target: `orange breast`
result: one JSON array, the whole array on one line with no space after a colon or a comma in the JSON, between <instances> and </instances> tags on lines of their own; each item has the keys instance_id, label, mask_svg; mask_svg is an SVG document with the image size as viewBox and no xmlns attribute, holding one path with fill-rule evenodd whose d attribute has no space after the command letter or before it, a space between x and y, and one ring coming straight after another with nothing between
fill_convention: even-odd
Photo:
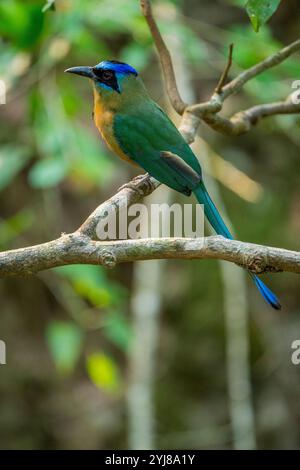
<instances>
[{"instance_id":1,"label":"orange breast","mask_svg":"<svg viewBox=\"0 0 300 470\"><path fill-rule=\"evenodd\" d=\"M110 110L106 109L96 91L94 93L94 120L97 127L103 139L106 143L109 148L114 152L122 159L134 164L130 158L124 153L118 144L114 136L113 131L113 124L114 112Z\"/></svg>"}]
</instances>

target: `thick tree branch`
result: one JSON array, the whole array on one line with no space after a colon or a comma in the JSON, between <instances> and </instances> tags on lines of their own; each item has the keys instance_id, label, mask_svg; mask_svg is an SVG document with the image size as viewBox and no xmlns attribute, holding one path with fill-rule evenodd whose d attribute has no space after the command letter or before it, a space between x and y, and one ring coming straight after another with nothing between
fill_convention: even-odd
<instances>
[{"instance_id":1,"label":"thick tree branch","mask_svg":"<svg viewBox=\"0 0 300 470\"><path fill-rule=\"evenodd\" d=\"M155 259L221 259L236 263L255 273L286 271L300 273L300 253L282 249L229 240L219 236L194 239L176 238L144 239L113 241L96 241L96 227L111 209L118 211L125 206L136 202L146 195L150 193L158 186L158 182L146 174L139 176L123 187L111 198L100 205L74 233L64 234L58 239L45 243L0 253L0 277L19 275L29 275L51 268L71 264L93 264L102 265L109 268L119 263Z\"/></svg>"},{"instance_id":2,"label":"thick tree branch","mask_svg":"<svg viewBox=\"0 0 300 470\"><path fill-rule=\"evenodd\" d=\"M300 274L300 253L279 248L270 247L226 239L220 236L214 236L196 239L182 238L175 238L143 239L102 242L92 240L78 231L71 234L64 234L59 239L38 245L0 253L0 277L19 275L29 275L43 270L68 264L95 264L111 268L120 263L156 259L220 259L236 263L256 273L286 271Z\"/></svg>"}]
</instances>

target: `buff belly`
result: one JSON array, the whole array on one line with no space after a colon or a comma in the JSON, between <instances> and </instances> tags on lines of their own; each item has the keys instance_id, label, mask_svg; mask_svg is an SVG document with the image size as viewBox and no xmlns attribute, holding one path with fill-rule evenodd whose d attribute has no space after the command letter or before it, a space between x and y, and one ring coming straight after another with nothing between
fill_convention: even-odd
<instances>
[{"instance_id":1,"label":"buff belly","mask_svg":"<svg viewBox=\"0 0 300 470\"><path fill-rule=\"evenodd\" d=\"M105 108L98 97L95 97L94 112L94 118L95 124L107 146L122 159L134 165L134 163L122 150L119 145L114 136L113 130L113 126L114 112Z\"/></svg>"}]
</instances>

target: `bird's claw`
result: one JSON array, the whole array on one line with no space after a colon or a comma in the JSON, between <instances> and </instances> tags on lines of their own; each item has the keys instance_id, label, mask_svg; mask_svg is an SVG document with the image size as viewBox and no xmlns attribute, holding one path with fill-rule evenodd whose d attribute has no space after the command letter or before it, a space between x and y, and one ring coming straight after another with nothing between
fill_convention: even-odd
<instances>
[{"instance_id":1,"label":"bird's claw","mask_svg":"<svg viewBox=\"0 0 300 470\"><path fill-rule=\"evenodd\" d=\"M120 191L124 189L129 189L140 193L141 190L140 189L138 186L140 183L145 181L149 178L149 174L147 173L145 174L139 175L132 179L130 182L126 183L119 188L119 192Z\"/></svg>"}]
</instances>

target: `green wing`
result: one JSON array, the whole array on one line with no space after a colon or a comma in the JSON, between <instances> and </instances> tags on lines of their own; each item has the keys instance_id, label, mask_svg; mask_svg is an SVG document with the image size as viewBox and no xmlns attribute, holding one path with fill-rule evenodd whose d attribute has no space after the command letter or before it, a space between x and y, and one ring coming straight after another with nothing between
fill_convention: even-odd
<instances>
[{"instance_id":1,"label":"green wing","mask_svg":"<svg viewBox=\"0 0 300 470\"><path fill-rule=\"evenodd\" d=\"M148 100L141 105L128 110L115 116L113 125L114 135L122 151L132 160L159 181L180 192L188 194L198 185L201 177L201 168L197 159L177 129L165 113L152 100ZM190 167L191 171L187 171Z\"/></svg>"}]
</instances>

